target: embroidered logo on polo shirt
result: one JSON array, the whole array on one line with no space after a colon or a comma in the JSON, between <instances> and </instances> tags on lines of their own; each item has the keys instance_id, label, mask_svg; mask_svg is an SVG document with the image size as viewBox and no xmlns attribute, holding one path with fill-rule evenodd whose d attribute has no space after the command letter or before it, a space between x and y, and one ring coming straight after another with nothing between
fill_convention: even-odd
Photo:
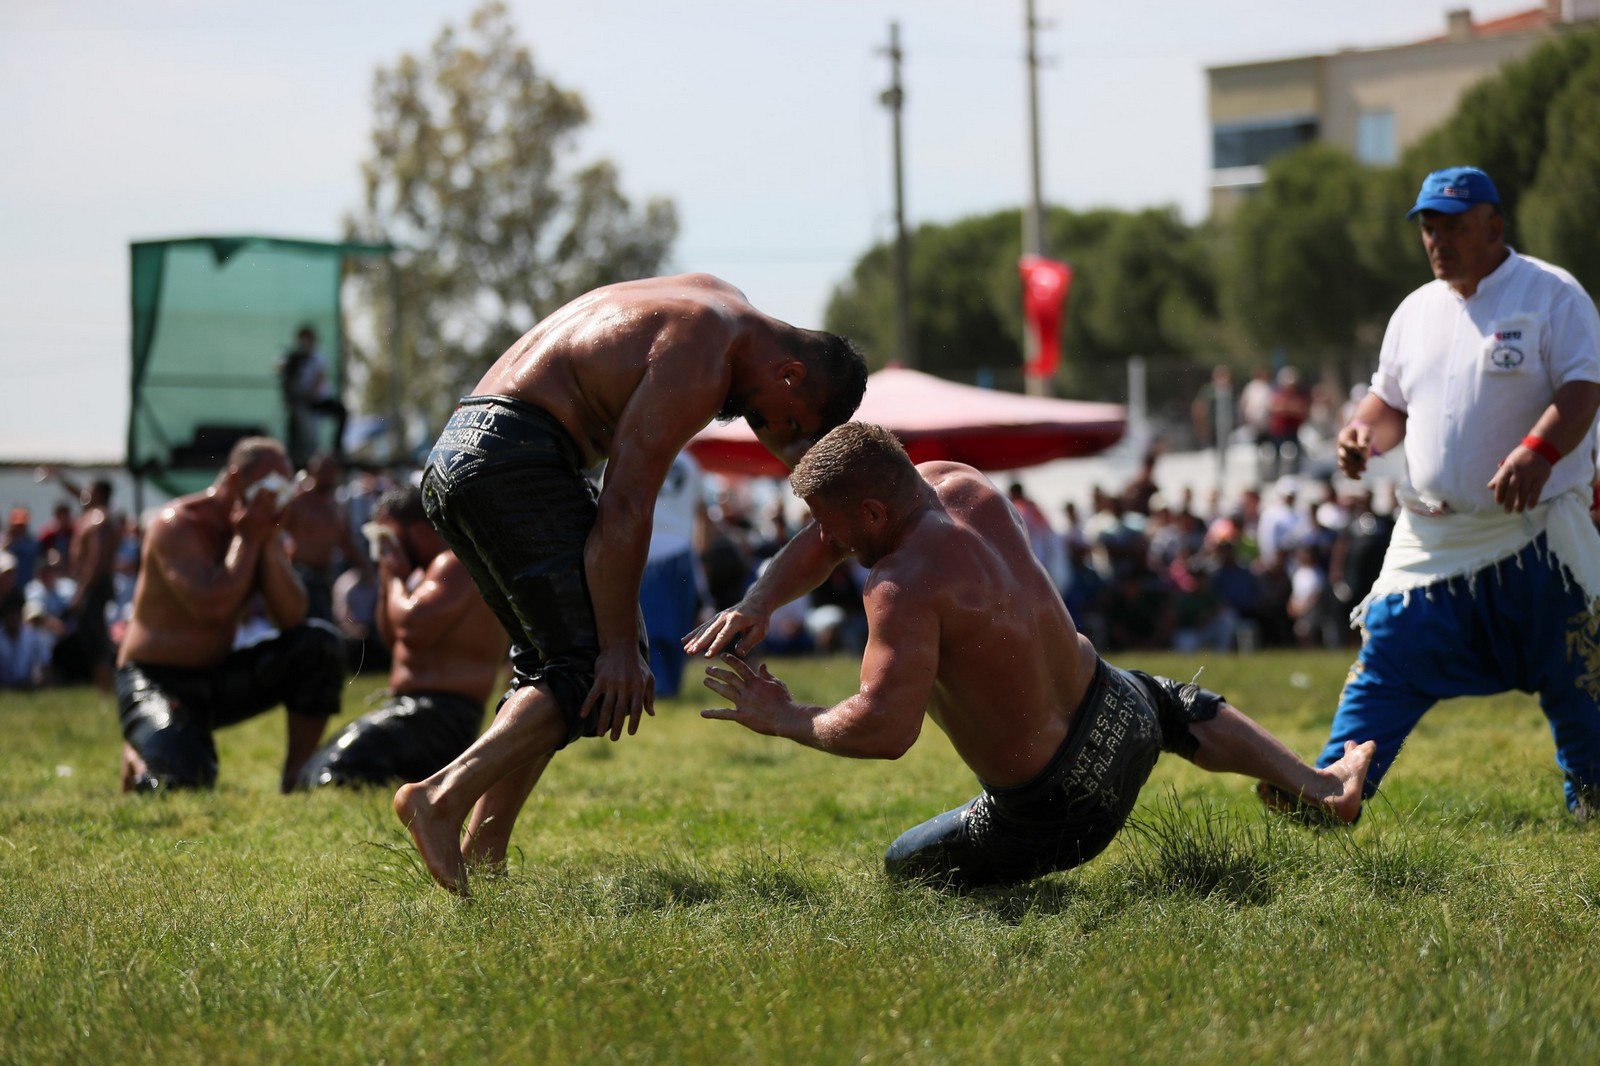
<instances>
[{"instance_id":1,"label":"embroidered logo on polo shirt","mask_svg":"<svg viewBox=\"0 0 1600 1066\"><path fill-rule=\"evenodd\" d=\"M1519 348L1506 344L1497 344L1490 354L1489 358L1492 365L1498 369L1507 370L1515 369L1521 366L1525 358L1524 354ZM1499 335L1495 338L1499 341Z\"/></svg>"}]
</instances>

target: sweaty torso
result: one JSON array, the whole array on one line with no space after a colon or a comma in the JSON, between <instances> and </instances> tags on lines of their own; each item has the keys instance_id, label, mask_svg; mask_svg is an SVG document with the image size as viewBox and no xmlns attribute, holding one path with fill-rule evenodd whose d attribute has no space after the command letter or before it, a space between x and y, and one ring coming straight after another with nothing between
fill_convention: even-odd
<instances>
[{"instance_id":1,"label":"sweaty torso","mask_svg":"<svg viewBox=\"0 0 1600 1066\"><path fill-rule=\"evenodd\" d=\"M177 583L185 579L175 571L186 570L190 580L204 581L204 572L221 568L234 534L225 517L217 513L214 504L202 496L182 497L164 509L147 533L128 626L119 653L118 662L208 669L222 661L231 650L236 628L236 616L247 596L234 606L234 621L220 625L200 613Z\"/></svg>"},{"instance_id":2,"label":"sweaty torso","mask_svg":"<svg viewBox=\"0 0 1600 1066\"><path fill-rule=\"evenodd\" d=\"M909 537L877 568L892 560L901 580L923 589L940 625L935 695L929 711L974 773L987 785L1019 785L1040 773L1065 739L1094 671L1096 656L1092 645L1079 635L1051 579L1032 554L1024 530L1007 500L975 470L927 463L920 469L938 495L939 507L923 513Z\"/></svg>"},{"instance_id":3,"label":"sweaty torso","mask_svg":"<svg viewBox=\"0 0 1600 1066\"><path fill-rule=\"evenodd\" d=\"M700 413L708 423L726 399L730 380L729 352L762 317L735 288L707 275L693 274L620 283L598 289L548 315L498 359L474 390L474 395L504 395L537 405L559 420L578 444L588 468L610 455L617 428L631 399L648 372L663 375L668 394L658 400Z\"/></svg>"},{"instance_id":4,"label":"sweaty torso","mask_svg":"<svg viewBox=\"0 0 1600 1066\"><path fill-rule=\"evenodd\" d=\"M403 612L396 611L390 685L394 693L448 692L461 695L480 703L488 701L500 671L508 663L509 641L504 629L473 587L469 573L453 553L444 552L429 565L427 578L469 590L459 609L449 618L431 618L414 625Z\"/></svg>"},{"instance_id":5,"label":"sweaty torso","mask_svg":"<svg viewBox=\"0 0 1600 1066\"><path fill-rule=\"evenodd\" d=\"M343 514L337 499L331 491L314 490L297 495L285 512L284 527L292 539L291 559L297 564L320 570L330 569L341 551Z\"/></svg>"},{"instance_id":6,"label":"sweaty torso","mask_svg":"<svg viewBox=\"0 0 1600 1066\"><path fill-rule=\"evenodd\" d=\"M86 581L91 582L111 576L115 558L116 534L105 508L93 507L85 511L84 517L69 544L69 558L73 573Z\"/></svg>"}]
</instances>

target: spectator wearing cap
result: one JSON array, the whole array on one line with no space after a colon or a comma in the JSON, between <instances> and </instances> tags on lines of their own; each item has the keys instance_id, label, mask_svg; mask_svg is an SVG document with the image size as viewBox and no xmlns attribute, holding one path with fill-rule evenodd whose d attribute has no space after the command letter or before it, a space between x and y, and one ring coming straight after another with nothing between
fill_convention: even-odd
<instances>
[{"instance_id":1,"label":"spectator wearing cap","mask_svg":"<svg viewBox=\"0 0 1600 1066\"><path fill-rule=\"evenodd\" d=\"M1408 295L1390 319L1371 386L1337 436L1338 463L1347 478L1362 477L1370 456L1403 447L1407 480L1400 487L1401 510L1379 574L1354 615L1364 631L1362 650L1339 702L1321 766L1341 756L1345 740L1375 739L1379 747L1365 784L1369 794L1381 783L1414 725L1438 699L1518 690L1537 693L1552 730L1567 806L1582 821L1600 814L1600 536L1589 519L1590 490L1595 476L1592 436L1600 397L1600 318L1593 301L1566 270L1513 250L1493 179L1479 168L1457 166L1429 173L1408 216L1415 220L1435 279Z\"/></svg>"}]
</instances>

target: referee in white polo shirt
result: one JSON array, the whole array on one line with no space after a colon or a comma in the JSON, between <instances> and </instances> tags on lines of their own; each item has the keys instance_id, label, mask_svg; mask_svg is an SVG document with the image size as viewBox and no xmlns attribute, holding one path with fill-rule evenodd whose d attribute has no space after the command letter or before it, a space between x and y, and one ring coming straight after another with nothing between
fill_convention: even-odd
<instances>
[{"instance_id":1,"label":"referee in white polo shirt","mask_svg":"<svg viewBox=\"0 0 1600 1066\"><path fill-rule=\"evenodd\" d=\"M1370 795L1420 718L1438 699L1518 690L1538 694L1552 731L1568 807L1581 821L1600 814L1600 537L1587 516L1595 464L1592 429L1600 399L1600 320L1593 302L1570 273L1508 247L1496 188L1486 172L1457 166L1427 175L1409 218L1415 218L1436 279L1407 296L1390 320L1370 390L1338 435L1339 466L1348 477L1360 477L1370 456L1403 446L1409 476L1400 493L1402 510L1376 586L1352 616L1367 638L1345 686L1320 767L1341 757L1345 740L1376 740L1378 748L1365 784Z\"/></svg>"}]
</instances>

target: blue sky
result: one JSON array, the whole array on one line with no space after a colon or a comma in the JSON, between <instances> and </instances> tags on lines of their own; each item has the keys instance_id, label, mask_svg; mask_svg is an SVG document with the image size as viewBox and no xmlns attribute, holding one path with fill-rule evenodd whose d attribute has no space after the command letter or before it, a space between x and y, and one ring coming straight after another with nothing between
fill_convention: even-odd
<instances>
[{"instance_id":1,"label":"blue sky","mask_svg":"<svg viewBox=\"0 0 1600 1066\"><path fill-rule=\"evenodd\" d=\"M281 0L273 5L232 0L82 0L75 3L0 3L0 308L0 457L120 458L127 408L127 242L160 237L244 232L331 239L360 198L359 164L368 152L372 71L407 51L423 52L445 22L462 24L474 4L425 0ZM593 116L573 160L615 159L630 197L672 197L683 223L673 266L714 272L741 286L762 309L801 325L818 326L829 294L863 250L892 234L890 119L877 97L888 84L888 23L897 19L905 56L907 208L911 225L1018 205L1027 193L1023 0L584 0L511 0L513 18L544 74L583 96ZM1045 58L1040 87L1046 199L1076 208L1174 205L1193 222L1204 213L1208 156L1204 70L1209 65L1408 42L1442 32L1449 0L1108 0L1098 3L1037 0ZM1479 20L1536 6L1537 0L1477 4Z\"/></svg>"}]
</instances>

